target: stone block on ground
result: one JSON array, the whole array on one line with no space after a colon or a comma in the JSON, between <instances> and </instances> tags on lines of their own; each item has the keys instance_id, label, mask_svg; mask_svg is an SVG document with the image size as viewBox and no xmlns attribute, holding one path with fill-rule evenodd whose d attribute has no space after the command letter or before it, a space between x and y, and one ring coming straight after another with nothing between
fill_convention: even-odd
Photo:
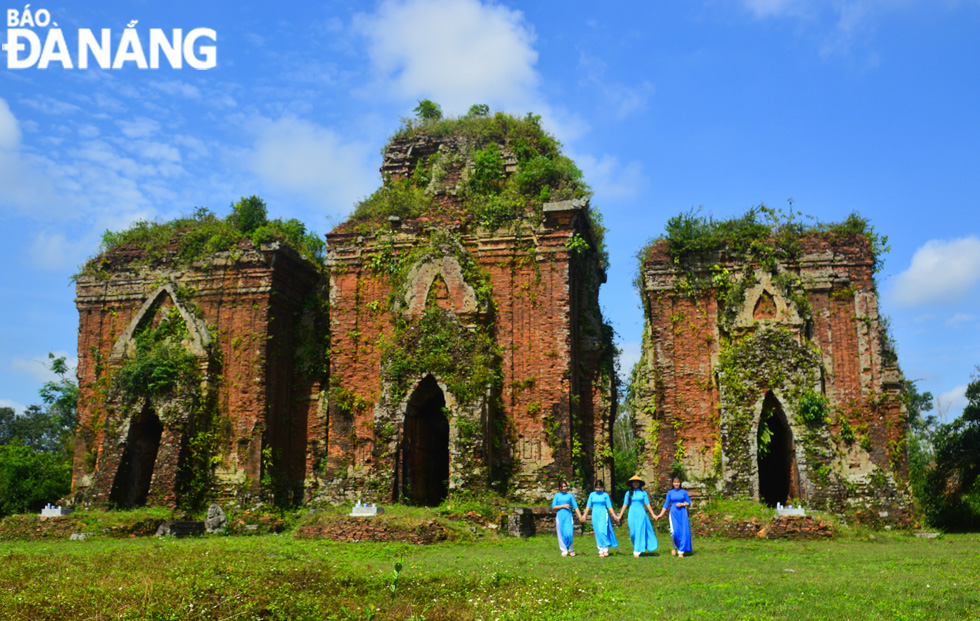
<instances>
[{"instance_id":1,"label":"stone block on ground","mask_svg":"<svg viewBox=\"0 0 980 621\"><path fill-rule=\"evenodd\" d=\"M173 536L177 538L182 538L192 536L199 536L205 534L206 530L204 521L171 521L163 524L159 527L156 533L157 536Z\"/></svg>"}]
</instances>

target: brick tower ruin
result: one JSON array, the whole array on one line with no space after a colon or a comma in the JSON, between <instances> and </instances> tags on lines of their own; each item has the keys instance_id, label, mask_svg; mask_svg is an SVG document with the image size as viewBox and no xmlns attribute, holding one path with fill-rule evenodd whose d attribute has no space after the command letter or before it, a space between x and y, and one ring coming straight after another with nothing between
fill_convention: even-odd
<instances>
[{"instance_id":1,"label":"brick tower ruin","mask_svg":"<svg viewBox=\"0 0 980 621\"><path fill-rule=\"evenodd\" d=\"M94 259L77 278L76 301L79 312L79 427L76 434L72 489L79 501L127 507L150 505L194 505L211 496L258 498L264 481L267 492L300 498L306 473L308 445L317 443L315 424L324 366L325 338L316 332L316 309L323 278L318 268L283 243L255 244L246 239L231 249L184 261L177 239L186 240L202 223L187 219L177 222L173 242L156 252L128 243Z\"/></svg>"},{"instance_id":2,"label":"brick tower ruin","mask_svg":"<svg viewBox=\"0 0 980 621\"><path fill-rule=\"evenodd\" d=\"M380 498L435 505L451 491L493 488L535 501L552 494L558 478L586 481L594 476L612 479L611 436L616 401L610 329L602 323L597 292L605 277L599 234L576 176L577 171L531 117L520 121L499 114L493 118L463 120L483 128L480 134L408 132L387 146L381 171L385 185L359 207L352 218L327 236L330 277L331 356L326 427L326 452L319 493L331 499L350 498L360 490L373 489Z\"/></svg>"},{"instance_id":3,"label":"brick tower ruin","mask_svg":"<svg viewBox=\"0 0 980 621\"><path fill-rule=\"evenodd\" d=\"M654 243L642 257L641 286L646 319L642 357L634 370L632 411L640 445L639 470L664 486L668 477L677 470L706 491L752 498L770 503L799 501L837 512L860 509L888 522L906 522L912 509L903 485L907 475L904 441L906 427L900 370L881 320L873 275L877 260L871 243L880 241L857 215L835 226L760 228L752 212L745 219L713 224L687 214L671 221L673 235ZM722 242L702 243L690 237L691 230L708 229L736 231ZM755 239L739 238L738 229L753 231Z\"/></svg>"}]
</instances>

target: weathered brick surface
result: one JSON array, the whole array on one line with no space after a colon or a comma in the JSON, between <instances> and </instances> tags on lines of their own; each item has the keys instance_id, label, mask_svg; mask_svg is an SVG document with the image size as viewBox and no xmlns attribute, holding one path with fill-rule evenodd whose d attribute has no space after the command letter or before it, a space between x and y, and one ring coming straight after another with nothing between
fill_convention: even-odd
<instances>
[{"instance_id":1,"label":"weathered brick surface","mask_svg":"<svg viewBox=\"0 0 980 621\"><path fill-rule=\"evenodd\" d=\"M593 472L610 480L611 464L601 449L610 445L612 417L609 378L601 379L598 345L581 333L585 314L594 313L596 290L587 290L573 268L572 252L565 247L566 241L586 224L579 208L557 213L524 239L477 230L459 235L465 250L489 275L493 290L495 339L500 349L503 393L493 415L510 422L512 437L493 456L489 441L481 449L487 459L516 466L513 483L518 492L537 499L552 492L556 478L574 476L571 441L576 437ZM336 232L327 236L333 263L331 285L332 382L356 394L354 414L331 408L328 436L328 477L334 487L347 485L348 493L364 489L361 483L341 483L342 477L360 474L368 478L376 465L373 427L376 406L382 394L380 339L393 336L386 279L365 266L365 259L375 253L380 240ZM444 299L437 295L437 303L456 310L465 307L465 284L435 280L446 291ZM394 238L396 247L405 252L414 246L421 231L405 227ZM554 437L550 437L545 427L549 420L558 421ZM576 430L572 431L572 408L578 408Z\"/></svg>"}]
</instances>

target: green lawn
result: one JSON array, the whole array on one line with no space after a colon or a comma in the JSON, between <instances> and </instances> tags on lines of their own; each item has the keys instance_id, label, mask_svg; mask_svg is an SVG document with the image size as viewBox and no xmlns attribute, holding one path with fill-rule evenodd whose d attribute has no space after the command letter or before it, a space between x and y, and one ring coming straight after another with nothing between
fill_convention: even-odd
<instances>
[{"instance_id":1,"label":"green lawn","mask_svg":"<svg viewBox=\"0 0 980 621\"><path fill-rule=\"evenodd\" d=\"M426 546L297 540L290 535L246 537L213 537L190 540L97 538L81 542L0 542L0 619L200 619L209 621L259 619L653 619L759 618L790 619L945 619L980 618L980 535L945 535L934 541L887 534L817 542L695 539L695 555L681 560L670 557L667 537L660 535L661 555L633 559L626 534L621 528L619 552L606 559L597 558L590 536L577 538L578 558L560 558L553 535L543 535L527 540L504 539ZM396 585L392 571L402 557L405 561Z\"/></svg>"}]
</instances>

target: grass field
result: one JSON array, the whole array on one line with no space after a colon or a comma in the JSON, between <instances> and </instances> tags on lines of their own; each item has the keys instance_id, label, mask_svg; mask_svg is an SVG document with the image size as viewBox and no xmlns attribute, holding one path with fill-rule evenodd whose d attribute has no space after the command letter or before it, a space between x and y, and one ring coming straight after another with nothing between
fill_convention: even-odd
<instances>
[{"instance_id":1,"label":"grass field","mask_svg":"<svg viewBox=\"0 0 980 621\"><path fill-rule=\"evenodd\" d=\"M578 557L560 558L554 536L542 535L528 540L496 539L420 546L294 539L290 534L249 537L213 537L181 540L151 538L0 542L0 619L201 619L210 621L260 619L696 619L730 618L773 619L980 619L980 535L945 535L931 541L887 532L816 542L712 539L695 539L695 555L680 560L670 556L668 539L660 534L661 554L633 559L625 530L619 529L620 547L610 558L598 559L590 536L577 538ZM396 579L395 564L404 563Z\"/></svg>"}]
</instances>

